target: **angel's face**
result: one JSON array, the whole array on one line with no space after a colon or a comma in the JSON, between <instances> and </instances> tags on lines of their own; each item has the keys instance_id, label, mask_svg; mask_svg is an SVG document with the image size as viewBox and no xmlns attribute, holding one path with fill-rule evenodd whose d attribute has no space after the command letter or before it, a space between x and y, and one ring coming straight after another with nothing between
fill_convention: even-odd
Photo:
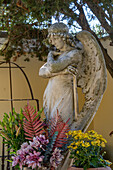
<instances>
[{"instance_id":1,"label":"angel's face","mask_svg":"<svg viewBox=\"0 0 113 170\"><path fill-rule=\"evenodd\" d=\"M65 44L65 43L61 37L57 35L53 35L55 36L51 35L50 38L50 40L51 44L55 46L58 50L62 50L64 48Z\"/></svg>"}]
</instances>

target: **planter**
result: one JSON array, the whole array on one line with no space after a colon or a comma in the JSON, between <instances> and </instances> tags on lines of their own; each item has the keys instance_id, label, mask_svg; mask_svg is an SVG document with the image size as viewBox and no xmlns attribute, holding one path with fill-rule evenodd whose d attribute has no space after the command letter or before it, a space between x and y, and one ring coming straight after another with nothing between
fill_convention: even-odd
<instances>
[{"instance_id":1,"label":"planter","mask_svg":"<svg viewBox=\"0 0 113 170\"><path fill-rule=\"evenodd\" d=\"M101 167L97 168L89 168L86 170L111 170L111 168L109 167ZM85 170L83 168L71 167L69 168L67 169L69 170Z\"/></svg>"},{"instance_id":2,"label":"planter","mask_svg":"<svg viewBox=\"0 0 113 170\"><path fill-rule=\"evenodd\" d=\"M24 167L23 170L32 170L32 168ZM40 168L40 170L47 170L47 169L43 167L44 168ZM38 168L33 169L36 170L38 170Z\"/></svg>"}]
</instances>

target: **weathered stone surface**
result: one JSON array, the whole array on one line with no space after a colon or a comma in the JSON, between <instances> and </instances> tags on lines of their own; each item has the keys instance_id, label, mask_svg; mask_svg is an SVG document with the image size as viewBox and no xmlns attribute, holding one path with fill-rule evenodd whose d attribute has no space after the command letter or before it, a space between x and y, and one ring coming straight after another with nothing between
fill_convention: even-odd
<instances>
[{"instance_id":1,"label":"weathered stone surface","mask_svg":"<svg viewBox=\"0 0 113 170\"><path fill-rule=\"evenodd\" d=\"M50 51L47 58L47 62L40 68L39 75L45 78L49 78L49 82L45 91L43 101L44 110L47 119L51 119L52 116L57 113L58 108L59 112L65 122L69 117L70 119L71 129L78 130L76 129L86 130L93 118L98 108L106 88L107 76L106 72L106 68L103 56L103 54L99 45L95 38L87 31L83 31L77 34L77 37L80 42L75 42L72 37L69 33L66 25L59 23L57 23L52 25L52 26L49 30L49 35L48 35L50 43L56 47L56 50ZM85 95L85 102L81 112L76 114L76 121L74 121L75 117L74 116L74 111L77 110L77 95L75 96L74 92L78 92L75 90L76 86L81 87L83 92ZM66 170L66 168L70 164L68 156L62 167L59 167L59 169ZM76 80L76 83L72 82Z\"/></svg>"},{"instance_id":2,"label":"weathered stone surface","mask_svg":"<svg viewBox=\"0 0 113 170\"><path fill-rule=\"evenodd\" d=\"M77 129L85 130L88 126L93 118L97 110L101 100L106 87L107 78L106 73L106 68L102 52L95 38L87 31L83 31L77 34L77 38L82 42L74 42L74 41L69 33L66 25L59 23L53 24L49 30L49 39L51 44L58 48L54 51L50 51L48 55L47 62L40 68L39 75L46 78L50 78L48 84L44 94L44 109L47 119L50 119L53 115L57 113L57 108L65 121L70 117L70 123L74 122L73 123L72 128ZM74 100L74 96L73 75L75 75L77 79L77 86L81 87L83 92L85 95L85 103L83 107L81 112L77 116L77 121L73 122L74 118L74 102L78 103Z\"/></svg>"}]
</instances>

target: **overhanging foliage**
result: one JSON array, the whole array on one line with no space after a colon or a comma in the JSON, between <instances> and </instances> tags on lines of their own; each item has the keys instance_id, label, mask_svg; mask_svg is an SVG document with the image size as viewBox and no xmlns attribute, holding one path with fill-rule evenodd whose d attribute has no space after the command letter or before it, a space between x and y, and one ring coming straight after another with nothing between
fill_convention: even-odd
<instances>
[{"instance_id":1,"label":"overhanging foliage","mask_svg":"<svg viewBox=\"0 0 113 170\"><path fill-rule=\"evenodd\" d=\"M46 46L43 42L47 35L47 29L52 23L53 16L57 21L64 21L66 18L68 26L72 26L76 33L78 27L83 30L87 30L93 34L96 38L100 45L103 51L107 67L112 77L113 77L113 61L109 56L106 49L102 45L97 37L101 37L104 34L109 35L110 39L111 37L110 45L113 45L113 0L75 0L77 1L71 0L31 0L1 0L0 5L0 30L6 30L8 33L8 42L5 47L1 54L4 55L7 62L13 55L15 59L23 54L26 55L25 47L23 45L23 39L26 40L26 44L29 45L27 40L32 39L37 39L36 45L32 52L30 48L29 53L35 54L35 56L44 61L43 56L46 56L48 52ZM95 24L97 21L98 18L98 24ZM29 60L29 58L26 59Z\"/></svg>"}]
</instances>

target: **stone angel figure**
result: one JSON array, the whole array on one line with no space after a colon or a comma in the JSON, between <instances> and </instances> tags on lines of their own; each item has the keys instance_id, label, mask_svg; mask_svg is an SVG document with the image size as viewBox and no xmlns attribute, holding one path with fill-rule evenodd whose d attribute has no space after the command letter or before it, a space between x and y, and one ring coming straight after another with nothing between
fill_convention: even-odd
<instances>
[{"instance_id":1,"label":"stone angel figure","mask_svg":"<svg viewBox=\"0 0 113 170\"><path fill-rule=\"evenodd\" d=\"M49 42L56 47L53 51L50 51L47 57L47 62L41 67L39 71L39 75L45 78L49 78L48 84L45 90L43 98L43 105L45 114L47 119L51 119L52 116L57 113L57 108L59 112L65 122L70 117L70 122L71 128L85 130L88 126L93 118L97 110L102 98L104 92L106 88L106 84L107 80L105 63L101 49L95 38L89 32L85 31L80 32L76 35L78 40L74 40L73 36L69 32L68 27L63 23L56 23L52 25L48 30L48 34ZM78 109L77 102L78 104L77 93L77 87L81 87L82 91L85 95L85 102L83 107L80 113L77 113Z\"/></svg>"}]
</instances>

